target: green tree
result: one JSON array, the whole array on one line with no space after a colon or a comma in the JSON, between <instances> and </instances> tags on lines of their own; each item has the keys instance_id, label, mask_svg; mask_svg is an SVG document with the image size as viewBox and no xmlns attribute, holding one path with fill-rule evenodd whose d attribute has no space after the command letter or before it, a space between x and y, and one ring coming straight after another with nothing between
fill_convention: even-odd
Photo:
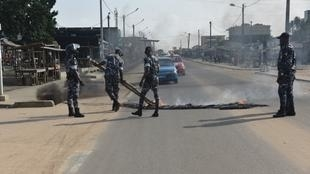
<instances>
[{"instance_id":1,"label":"green tree","mask_svg":"<svg viewBox=\"0 0 310 174\"><path fill-rule=\"evenodd\" d=\"M52 9L56 2L56 0L0 0L0 21L4 35L11 40L16 41L23 43L40 42L50 43L53 39L53 35L55 31L55 26L57 23L55 18L58 12ZM23 38L20 40L16 37L20 34Z\"/></svg>"}]
</instances>

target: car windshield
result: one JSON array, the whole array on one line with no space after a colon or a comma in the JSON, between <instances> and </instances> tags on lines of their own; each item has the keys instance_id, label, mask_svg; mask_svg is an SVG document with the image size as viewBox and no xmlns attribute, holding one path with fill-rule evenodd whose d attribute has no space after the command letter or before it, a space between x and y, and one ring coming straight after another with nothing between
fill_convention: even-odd
<instances>
[{"instance_id":1,"label":"car windshield","mask_svg":"<svg viewBox=\"0 0 310 174\"><path fill-rule=\"evenodd\" d=\"M182 58L180 57L175 57L173 58L174 62L182 62Z\"/></svg>"},{"instance_id":2,"label":"car windshield","mask_svg":"<svg viewBox=\"0 0 310 174\"><path fill-rule=\"evenodd\" d=\"M159 59L159 62L160 66L173 66L173 64L172 60L168 59Z\"/></svg>"}]
</instances>

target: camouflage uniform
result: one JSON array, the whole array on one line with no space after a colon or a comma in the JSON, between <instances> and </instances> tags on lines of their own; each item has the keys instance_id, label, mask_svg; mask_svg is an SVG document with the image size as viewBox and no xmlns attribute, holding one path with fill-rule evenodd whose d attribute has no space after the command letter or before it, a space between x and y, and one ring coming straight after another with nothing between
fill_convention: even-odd
<instances>
[{"instance_id":1,"label":"camouflage uniform","mask_svg":"<svg viewBox=\"0 0 310 174\"><path fill-rule=\"evenodd\" d=\"M75 74L78 73L77 64L77 59L73 56L68 60L67 65L67 83L68 87L67 98L67 102L69 107L78 108L78 100L80 88L80 84L79 80L75 77Z\"/></svg>"},{"instance_id":2,"label":"camouflage uniform","mask_svg":"<svg viewBox=\"0 0 310 174\"><path fill-rule=\"evenodd\" d=\"M104 64L106 65L105 76L105 85L106 91L110 98L113 102L113 106L112 110L117 111L119 106L116 108L116 105L119 105L118 99L119 95L119 83L121 79L122 81L123 62L122 58L118 55L116 54L112 54L108 56L107 56L105 61L104 61L100 64Z\"/></svg>"},{"instance_id":3,"label":"camouflage uniform","mask_svg":"<svg viewBox=\"0 0 310 174\"><path fill-rule=\"evenodd\" d=\"M67 92L67 101L69 113L69 116L80 117L84 117L84 115L80 113L78 102L79 93L80 89L80 85L84 85L80 78L78 71L78 63L77 59L75 55L76 54L78 53L77 49L79 48L79 44L69 44L66 48L66 59L65 66L66 64L67 82L68 89Z\"/></svg>"},{"instance_id":4,"label":"camouflage uniform","mask_svg":"<svg viewBox=\"0 0 310 174\"><path fill-rule=\"evenodd\" d=\"M144 96L140 99L139 104L140 108L141 107L143 106L144 98L146 94L150 89L152 90L154 95L155 101L159 101L158 88L159 81L158 79L158 75L159 67L157 58L152 56L153 57L148 57L144 58L144 68L147 69L149 68L149 72L150 71L146 77L142 87L141 95Z\"/></svg>"},{"instance_id":5,"label":"camouflage uniform","mask_svg":"<svg viewBox=\"0 0 310 174\"><path fill-rule=\"evenodd\" d=\"M148 57L144 58L144 76L141 81L140 84L142 87L141 95L139 101L139 107L137 111L132 113L134 115L142 116L142 110L145 97L148 91L151 89L153 92L155 100L155 111L152 117L158 117L159 105L158 85L159 83L158 75L159 69L158 59L152 56L146 56Z\"/></svg>"},{"instance_id":6,"label":"camouflage uniform","mask_svg":"<svg viewBox=\"0 0 310 174\"><path fill-rule=\"evenodd\" d=\"M277 81L279 85L278 92L280 100L280 108L279 112L290 115L295 115L294 103L293 96L293 83L295 79L295 71L296 61L294 51L291 46L289 46L281 48L279 55L277 69L278 67L278 77Z\"/></svg>"}]
</instances>

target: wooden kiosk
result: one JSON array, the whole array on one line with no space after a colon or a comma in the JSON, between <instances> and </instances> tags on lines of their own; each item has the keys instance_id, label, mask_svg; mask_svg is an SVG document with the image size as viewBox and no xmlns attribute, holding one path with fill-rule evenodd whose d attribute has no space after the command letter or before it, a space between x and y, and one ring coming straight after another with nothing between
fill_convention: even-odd
<instances>
[{"instance_id":1,"label":"wooden kiosk","mask_svg":"<svg viewBox=\"0 0 310 174\"><path fill-rule=\"evenodd\" d=\"M55 45L47 45L40 43L31 44L17 47L15 49L15 59L16 57L15 72L16 78L21 81L23 85L39 85L51 81L60 79L61 75L60 66L60 53L65 50L56 47Z\"/></svg>"}]
</instances>

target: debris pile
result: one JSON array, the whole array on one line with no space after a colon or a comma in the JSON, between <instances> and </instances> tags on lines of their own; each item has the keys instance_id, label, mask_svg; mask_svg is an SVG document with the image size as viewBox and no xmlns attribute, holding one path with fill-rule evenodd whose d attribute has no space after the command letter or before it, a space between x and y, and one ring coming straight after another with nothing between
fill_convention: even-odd
<instances>
[{"instance_id":1,"label":"debris pile","mask_svg":"<svg viewBox=\"0 0 310 174\"><path fill-rule=\"evenodd\" d=\"M220 104L202 105L194 105L190 103L189 104L181 105L161 105L159 108L162 110L184 110L203 109L210 109L229 110L244 109L248 109L258 107L266 107L269 105L259 104L246 103L234 102L236 103ZM121 106L135 109L138 108L138 104L134 103L123 103ZM154 106L152 105L147 105L149 106L144 106L144 109L154 109Z\"/></svg>"}]
</instances>

